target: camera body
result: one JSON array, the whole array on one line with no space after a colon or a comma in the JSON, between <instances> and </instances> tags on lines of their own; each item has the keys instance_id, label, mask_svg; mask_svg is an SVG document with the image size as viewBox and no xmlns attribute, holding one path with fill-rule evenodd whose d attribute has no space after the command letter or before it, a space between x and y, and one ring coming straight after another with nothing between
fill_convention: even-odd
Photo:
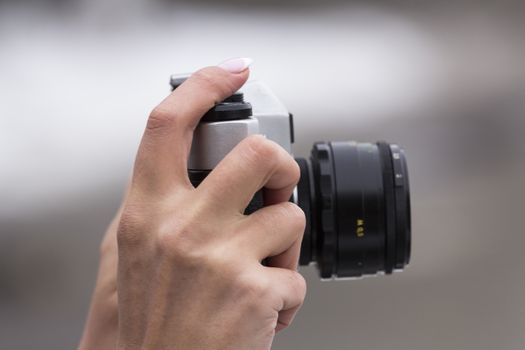
<instances>
[{"instance_id":1,"label":"camera body","mask_svg":"<svg viewBox=\"0 0 525 350\"><path fill-rule=\"evenodd\" d=\"M368 143L349 141L314 142L309 159L295 158L301 171L301 177L291 199L305 212L306 225L301 248L300 265L316 264L322 279L350 278L381 273L391 274L395 270L401 270L409 263L411 242L410 203L408 171L404 151L397 145L384 142ZM218 103L203 116L195 131L188 163L188 175L193 185L197 186L241 140L253 134L261 134L274 141L291 154L294 140L293 116L266 85L256 80L244 85L241 91ZM256 193L244 213L248 215L264 206L264 189ZM187 75L172 75L170 82L173 90L186 80Z\"/></svg>"},{"instance_id":2,"label":"camera body","mask_svg":"<svg viewBox=\"0 0 525 350\"><path fill-rule=\"evenodd\" d=\"M222 120L200 123L194 133L193 143L190 154L188 168L202 170L206 169L211 170L243 139L254 134L260 134L277 143L288 152L292 153L291 146L294 140L293 129L293 117L268 87L264 83L256 81L246 83L242 90L243 100L249 101L252 111L252 115L246 118L233 120ZM172 76L172 84L174 79Z\"/></svg>"}]
</instances>

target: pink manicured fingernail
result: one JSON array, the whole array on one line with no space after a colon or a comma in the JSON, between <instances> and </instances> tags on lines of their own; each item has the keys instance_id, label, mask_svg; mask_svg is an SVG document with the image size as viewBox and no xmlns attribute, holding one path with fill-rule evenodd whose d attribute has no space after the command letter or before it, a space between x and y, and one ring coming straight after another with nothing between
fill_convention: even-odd
<instances>
[{"instance_id":1,"label":"pink manicured fingernail","mask_svg":"<svg viewBox=\"0 0 525 350\"><path fill-rule=\"evenodd\" d=\"M217 65L219 67L231 73L239 73L245 70L251 65L253 61L251 58L242 57L240 58L235 58L229 59Z\"/></svg>"}]
</instances>

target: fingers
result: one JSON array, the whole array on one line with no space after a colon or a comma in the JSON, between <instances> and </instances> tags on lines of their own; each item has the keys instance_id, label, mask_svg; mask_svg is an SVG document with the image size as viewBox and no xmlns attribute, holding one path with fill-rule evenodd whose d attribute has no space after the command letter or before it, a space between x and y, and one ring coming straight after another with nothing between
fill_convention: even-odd
<instances>
[{"instance_id":1,"label":"fingers","mask_svg":"<svg viewBox=\"0 0 525 350\"><path fill-rule=\"evenodd\" d=\"M285 268L296 271L298 268L298 266L300 255L302 239L303 236L301 235L300 239L296 240L289 249L278 255L269 257L266 261L267 266L272 267L278 267Z\"/></svg>"},{"instance_id":2,"label":"fingers","mask_svg":"<svg viewBox=\"0 0 525 350\"><path fill-rule=\"evenodd\" d=\"M236 237L242 242L242 251L252 251L258 261L260 261L268 257L277 256L283 256L282 261L298 261L299 257L299 252L290 248L295 246L299 241L299 247L304 233L305 223L305 216L303 211L295 204L288 202L284 202L265 207L244 218L239 224L241 233ZM281 267L294 268L293 264L279 266Z\"/></svg>"},{"instance_id":3,"label":"fingers","mask_svg":"<svg viewBox=\"0 0 525 350\"><path fill-rule=\"evenodd\" d=\"M137 156L134 169L133 184L145 189L145 192L163 193L173 185L184 186L191 188L187 175L187 161L191 145L193 131L203 115L217 103L232 95L244 84L250 72L246 69L237 73L231 73L219 67L208 67L198 71L192 75L157 106L150 114Z\"/></svg>"},{"instance_id":4,"label":"fingers","mask_svg":"<svg viewBox=\"0 0 525 350\"><path fill-rule=\"evenodd\" d=\"M298 272L279 268L265 268L265 272L270 280L272 281L272 288L277 295L281 303L278 309L279 315L276 327L276 333L290 325L303 302L306 294L306 283L304 278Z\"/></svg>"},{"instance_id":5,"label":"fingers","mask_svg":"<svg viewBox=\"0 0 525 350\"><path fill-rule=\"evenodd\" d=\"M277 144L260 135L252 135L241 142L228 154L196 189L207 195L214 205L233 210L243 213L254 194L263 187L272 192L272 204L289 199L300 177L300 170L293 157Z\"/></svg>"},{"instance_id":6,"label":"fingers","mask_svg":"<svg viewBox=\"0 0 525 350\"><path fill-rule=\"evenodd\" d=\"M247 250L255 250L256 257L260 260L270 257L267 261L268 265L296 270L298 263L302 238L304 231L305 222L304 213L296 206L287 202L300 177L300 170L294 159L281 147L275 143L259 135L254 135L244 140L231 151L200 185L197 190L203 192L209 199L210 204L217 208L233 209L242 214L255 193L264 186L265 194L265 204L280 203L259 210L248 217L242 225L249 226L250 235L244 235L241 239L246 241Z\"/></svg>"}]
</instances>

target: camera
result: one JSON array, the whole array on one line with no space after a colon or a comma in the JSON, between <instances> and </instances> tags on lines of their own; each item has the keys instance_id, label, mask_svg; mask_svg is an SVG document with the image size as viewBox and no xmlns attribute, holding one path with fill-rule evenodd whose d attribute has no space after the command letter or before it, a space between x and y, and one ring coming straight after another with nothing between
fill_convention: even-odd
<instances>
[{"instance_id":1,"label":"camera","mask_svg":"<svg viewBox=\"0 0 525 350\"><path fill-rule=\"evenodd\" d=\"M325 141L314 143L309 158L295 158L301 170L301 177L291 199L305 212L306 226L301 248L300 265L316 264L322 279L352 278L382 273L390 274L394 271L401 270L409 263L411 246L411 223L409 181L405 152L397 145L384 142ZM291 154L294 141L293 116L266 85L258 81L252 81L245 84L242 89L222 102L217 104L203 116L195 131L188 163L188 174L193 185L197 186L224 157L243 139L252 134L262 134L277 143ZM249 214L264 206L263 194L260 190L253 198L245 213ZM170 80L171 89L175 89L189 76L185 75L173 75Z\"/></svg>"}]
</instances>

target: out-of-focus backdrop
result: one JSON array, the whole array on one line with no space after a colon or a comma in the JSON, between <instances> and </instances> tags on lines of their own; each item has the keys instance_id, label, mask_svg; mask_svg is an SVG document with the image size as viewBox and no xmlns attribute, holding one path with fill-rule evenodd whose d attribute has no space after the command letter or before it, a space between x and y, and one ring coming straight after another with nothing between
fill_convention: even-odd
<instances>
[{"instance_id":1,"label":"out-of-focus backdrop","mask_svg":"<svg viewBox=\"0 0 525 350\"><path fill-rule=\"evenodd\" d=\"M523 349L525 342L525 203L525 7L521 1L376 1L224 0L220 1L68 0L0 1L0 349L70 349L76 346L82 329L96 273L99 241L119 202L147 116L152 107L169 92L168 79L171 73L192 71L233 56L253 56L252 77L267 82L295 115L297 155L306 156L314 140L386 140L404 145L408 157L412 188L413 252L411 264L404 273L349 282L319 282L315 268L302 268L309 285L307 300L294 325L275 340L274 349L462 349L466 350Z\"/></svg>"}]
</instances>

